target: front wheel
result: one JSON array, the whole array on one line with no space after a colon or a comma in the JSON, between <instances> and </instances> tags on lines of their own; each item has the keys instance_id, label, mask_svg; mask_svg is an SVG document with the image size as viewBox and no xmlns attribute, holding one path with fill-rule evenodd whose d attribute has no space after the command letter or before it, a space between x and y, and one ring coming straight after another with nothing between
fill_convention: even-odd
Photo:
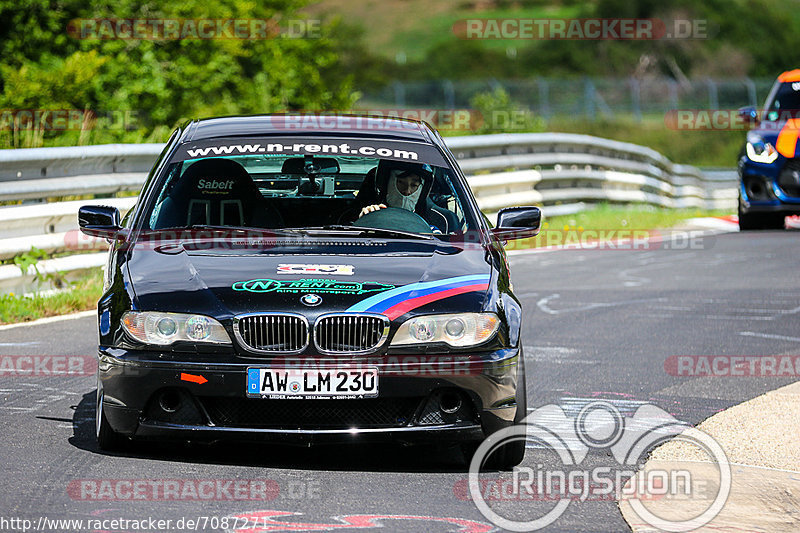
<instances>
[{"instance_id":1,"label":"front wheel","mask_svg":"<svg viewBox=\"0 0 800 533\"><path fill-rule=\"evenodd\" d=\"M785 216L780 213L743 213L740 204L738 212L739 225L740 231L779 229L785 229Z\"/></svg>"},{"instance_id":2,"label":"front wheel","mask_svg":"<svg viewBox=\"0 0 800 533\"><path fill-rule=\"evenodd\" d=\"M106 451L113 451L121 449L125 443L124 437L115 431L111 427L105 415L103 407L103 393L98 390L96 409L96 437L99 449Z\"/></svg>"},{"instance_id":3,"label":"front wheel","mask_svg":"<svg viewBox=\"0 0 800 533\"><path fill-rule=\"evenodd\" d=\"M506 443L499 446L486 458L484 466L488 468L503 471L511 470L522 462L525 454L526 444L524 429L522 429L522 438L509 439ZM527 415L527 397L524 358L521 348L517 370L516 400L517 410L514 419L514 426L524 426L524 420ZM481 442L466 444L461 448L468 465Z\"/></svg>"}]
</instances>

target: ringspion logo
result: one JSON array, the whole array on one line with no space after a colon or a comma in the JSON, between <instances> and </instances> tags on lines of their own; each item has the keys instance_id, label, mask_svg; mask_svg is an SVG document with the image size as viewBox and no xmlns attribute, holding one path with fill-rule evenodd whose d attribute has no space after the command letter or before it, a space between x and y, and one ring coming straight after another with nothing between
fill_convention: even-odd
<instances>
[{"instance_id":1,"label":"ringspion logo","mask_svg":"<svg viewBox=\"0 0 800 533\"><path fill-rule=\"evenodd\" d=\"M546 405L531 412L522 423L494 433L479 446L470 463L468 482L471 498L484 517L499 527L513 531L535 531L551 525L575 502L615 498L626 501L641 520L654 527L668 531L687 531L704 526L718 514L726 502L731 488L731 468L724 451L710 436L678 420L655 405L641 405L631 417L625 417L611 402L595 401L584 406L573 419L559 405ZM553 453L556 464L514 467L512 478L488 493L492 478L481 477L484 464L502 446L525 439L539 448ZM641 462L657 445L668 440L676 440L696 451L714 467L712 474L700 476L679 464L644 469ZM647 503L664 498L691 500L696 513L689 520L679 520L672 516L659 516L654 507L648 508ZM592 450L612 458L614 464L598 466L587 458ZM533 501L555 502L545 510L529 504ZM491 501L504 501L504 506L491 508ZM531 516L521 519L519 510ZM515 502L522 506L513 508Z\"/></svg>"}]
</instances>

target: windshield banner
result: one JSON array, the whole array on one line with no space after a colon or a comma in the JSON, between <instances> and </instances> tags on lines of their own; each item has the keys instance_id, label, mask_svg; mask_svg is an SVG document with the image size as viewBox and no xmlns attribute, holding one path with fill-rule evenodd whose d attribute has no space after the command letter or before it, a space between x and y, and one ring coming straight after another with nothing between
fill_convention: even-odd
<instances>
[{"instance_id":1,"label":"windshield banner","mask_svg":"<svg viewBox=\"0 0 800 533\"><path fill-rule=\"evenodd\" d=\"M381 139L366 141L343 138L310 138L280 137L275 138L241 139L235 143L220 143L220 140L189 143L181 147L171 161L176 162L211 157L228 157L273 154L304 156L318 156L333 157L338 156L374 158L423 163L439 166L447 166L441 153L433 146L421 143L411 142L389 141Z\"/></svg>"}]
</instances>

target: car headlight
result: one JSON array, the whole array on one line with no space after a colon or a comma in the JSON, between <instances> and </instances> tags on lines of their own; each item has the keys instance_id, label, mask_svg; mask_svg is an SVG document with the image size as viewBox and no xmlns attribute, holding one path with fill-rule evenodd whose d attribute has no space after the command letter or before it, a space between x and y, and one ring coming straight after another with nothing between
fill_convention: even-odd
<instances>
[{"instance_id":1,"label":"car headlight","mask_svg":"<svg viewBox=\"0 0 800 533\"><path fill-rule=\"evenodd\" d=\"M123 328L134 338L143 343L157 345L169 345L177 341L183 341L201 343L232 344L230 338L222 325L215 319L201 315L155 312L143 312L131 311L123 314L121 321Z\"/></svg>"},{"instance_id":2,"label":"car headlight","mask_svg":"<svg viewBox=\"0 0 800 533\"><path fill-rule=\"evenodd\" d=\"M500 321L496 314L490 313L462 313L458 314L424 315L412 318L403 323L396 332L391 343L392 346L421 344L443 342L454 347L464 347L482 344L493 336L499 327Z\"/></svg>"},{"instance_id":3,"label":"car headlight","mask_svg":"<svg viewBox=\"0 0 800 533\"><path fill-rule=\"evenodd\" d=\"M774 162L778 157L778 153L774 146L770 143L765 141L760 135L750 132L747 137L746 152L749 159L755 162L770 164Z\"/></svg>"}]
</instances>

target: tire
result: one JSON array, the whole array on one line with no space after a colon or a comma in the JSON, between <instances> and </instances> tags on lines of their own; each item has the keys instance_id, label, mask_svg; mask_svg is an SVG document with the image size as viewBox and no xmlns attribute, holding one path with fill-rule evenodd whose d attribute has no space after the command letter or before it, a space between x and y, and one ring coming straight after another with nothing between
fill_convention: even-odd
<instances>
[{"instance_id":1,"label":"tire","mask_svg":"<svg viewBox=\"0 0 800 533\"><path fill-rule=\"evenodd\" d=\"M126 439L117 432L112 429L105 415L103 407L103 393L98 390L96 408L96 438L99 449L106 451L116 451L122 449L126 443Z\"/></svg>"},{"instance_id":2,"label":"tire","mask_svg":"<svg viewBox=\"0 0 800 533\"><path fill-rule=\"evenodd\" d=\"M525 454L527 440L523 438L514 440L497 448L485 461L485 468L494 469L501 471L509 471L522 462ZM523 351L520 349L517 377L516 399L517 403L517 411L514 418L514 425L522 424L524 419L527 415L527 403L526 382ZM469 443L462 447L463 454L468 465L480 443Z\"/></svg>"},{"instance_id":3,"label":"tire","mask_svg":"<svg viewBox=\"0 0 800 533\"><path fill-rule=\"evenodd\" d=\"M785 229L785 215L778 213L743 213L740 202L738 211L739 227L741 231L763 230L776 229Z\"/></svg>"}]
</instances>

